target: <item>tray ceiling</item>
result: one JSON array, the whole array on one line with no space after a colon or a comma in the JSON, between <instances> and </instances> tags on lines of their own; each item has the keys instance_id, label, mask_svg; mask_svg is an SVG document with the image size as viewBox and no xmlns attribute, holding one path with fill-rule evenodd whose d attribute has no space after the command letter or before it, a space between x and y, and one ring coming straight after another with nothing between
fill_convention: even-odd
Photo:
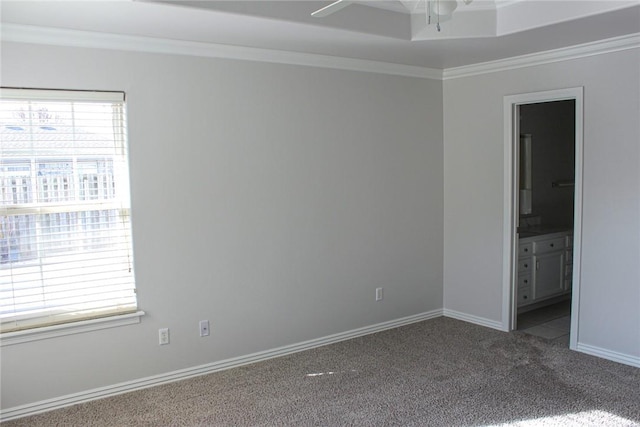
<instances>
[{"instance_id":1,"label":"tray ceiling","mask_svg":"<svg viewBox=\"0 0 640 427\"><path fill-rule=\"evenodd\" d=\"M450 20L442 23L440 32L432 25L427 25L423 6L418 2L417 13L412 13L399 1L358 1L326 18L313 18L310 13L332 2L311 0L291 1L247 1L131 0L33 1L3 0L0 4L0 15L3 24L65 29L259 48L368 60L440 69L452 68L556 49L640 32L640 1L601 1L475 0L468 5L460 1Z\"/></svg>"}]
</instances>

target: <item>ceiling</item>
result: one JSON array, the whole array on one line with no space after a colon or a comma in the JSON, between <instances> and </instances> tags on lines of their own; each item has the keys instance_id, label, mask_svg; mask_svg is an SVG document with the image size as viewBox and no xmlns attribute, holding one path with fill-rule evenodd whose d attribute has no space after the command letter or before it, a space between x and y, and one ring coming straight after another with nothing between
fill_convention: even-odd
<instances>
[{"instance_id":1,"label":"ceiling","mask_svg":"<svg viewBox=\"0 0 640 427\"><path fill-rule=\"evenodd\" d=\"M427 25L422 5L418 3L417 12L412 14L400 1L359 1L325 18L313 18L310 13L332 2L315 0L261 1L115 0L39 1L3 0L0 4L0 14L3 27L32 26L199 42L361 59L442 70L556 49L632 34L640 33L640 0L626 1L609 0L595 1L571 0L475 0L468 5L461 1L451 19L442 23L440 32L432 25Z\"/></svg>"}]
</instances>

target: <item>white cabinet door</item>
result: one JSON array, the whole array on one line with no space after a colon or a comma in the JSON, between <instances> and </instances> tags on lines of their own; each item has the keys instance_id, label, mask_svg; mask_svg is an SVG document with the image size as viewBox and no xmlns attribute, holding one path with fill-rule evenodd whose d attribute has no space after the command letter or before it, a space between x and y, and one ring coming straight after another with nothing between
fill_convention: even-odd
<instances>
[{"instance_id":1,"label":"white cabinet door","mask_svg":"<svg viewBox=\"0 0 640 427\"><path fill-rule=\"evenodd\" d=\"M535 256L535 263L536 267L534 285L534 299L538 299L562 293L564 290L564 280L565 250Z\"/></svg>"}]
</instances>

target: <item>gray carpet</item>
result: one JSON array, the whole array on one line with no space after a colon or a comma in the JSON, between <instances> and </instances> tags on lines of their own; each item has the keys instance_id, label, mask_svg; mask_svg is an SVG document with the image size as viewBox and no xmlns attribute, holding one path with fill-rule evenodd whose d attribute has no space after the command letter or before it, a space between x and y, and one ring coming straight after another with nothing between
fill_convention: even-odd
<instances>
[{"instance_id":1,"label":"gray carpet","mask_svg":"<svg viewBox=\"0 0 640 427\"><path fill-rule=\"evenodd\" d=\"M346 426L472 426L501 425L526 426L640 426L640 369L619 364L568 350L565 344L517 332L509 334L446 318L439 318L259 363L11 421L5 426Z\"/></svg>"}]
</instances>

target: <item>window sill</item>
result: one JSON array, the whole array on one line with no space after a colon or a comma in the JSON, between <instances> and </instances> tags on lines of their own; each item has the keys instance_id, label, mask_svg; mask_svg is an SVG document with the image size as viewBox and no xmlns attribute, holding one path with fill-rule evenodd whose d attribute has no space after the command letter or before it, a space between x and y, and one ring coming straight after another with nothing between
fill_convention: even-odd
<instances>
[{"instance_id":1,"label":"window sill","mask_svg":"<svg viewBox=\"0 0 640 427\"><path fill-rule=\"evenodd\" d=\"M145 315L145 311L138 311L133 313L75 322L51 326L6 333L0 335L0 347L47 339L62 336L122 326L140 323L141 317Z\"/></svg>"}]
</instances>

